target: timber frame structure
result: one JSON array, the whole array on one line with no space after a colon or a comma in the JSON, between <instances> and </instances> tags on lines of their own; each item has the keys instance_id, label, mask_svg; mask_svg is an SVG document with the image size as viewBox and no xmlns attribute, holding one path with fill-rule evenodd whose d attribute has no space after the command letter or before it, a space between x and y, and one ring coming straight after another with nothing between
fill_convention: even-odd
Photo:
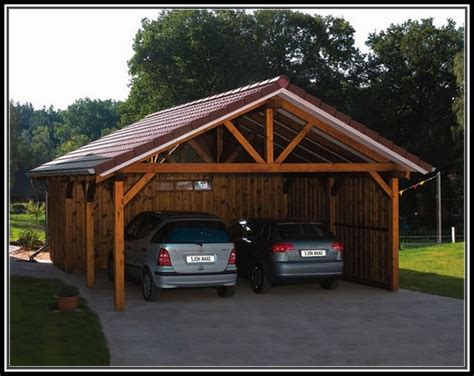
<instances>
[{"instance_id":1,"label":"timber frame structure","mask_svg":"<svg viewBox=\"0 0 474 376\"><path fill-rule=\"evenodd\" d=\"M87 288L94 287L95 272L105 270L109 251L114 254L114 308L119 311L125 308L124 283L124 226L138 212L146 210L186 210L207 211L218 215L228 224L239 217L258 216L289 217L324 221L345 245L344 272L346 279L396 291L399 286L398 263L398 178L409 178L411 172L427 173L434 170L432 166L299 88L291 84L285 76L272 79L154 113L137 122L30 171L32 178L46 181L48 188L48 231L52 262L68 272L85 272ZM204 181L210 188L201 190L192 185Z\"/></svg>"}]
</instances>

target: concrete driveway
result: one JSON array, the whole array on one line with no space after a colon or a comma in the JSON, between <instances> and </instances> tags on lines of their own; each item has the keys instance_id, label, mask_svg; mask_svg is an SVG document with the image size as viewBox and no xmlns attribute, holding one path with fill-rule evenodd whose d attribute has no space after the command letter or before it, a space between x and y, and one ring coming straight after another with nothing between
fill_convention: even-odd
<instances>
[{"instance_id":1,"label":"concrete driveway","mask_svg":"<svg viewBox=\"0 0 474 376\"><path fill-rule=\"evenodd\" d=\"M139 286L132 282L126 282L126 307L124 312L115 312L113 308L112 283L102 275L97 277L96 288L89 290L85 288L84 275L66 274L51 264L20 262L10 262L11 273L61 278L78 285L89 304L100 316L111 355L111 366L140 366L211 367L215 366L262 367L384 366L388 367L409 366L425 367L434 366L464 366L464 326L463 301L403 290L395 293L345 282L335 291L322 290L318 285L298 285L276 287L267 295L257 295L252 292L246 280L239 280L238 290L234 298L220 298L212 289L184 290L168 290L163 293L161 301L152 304L143 300Z\"/></svg>"}]
</instances>

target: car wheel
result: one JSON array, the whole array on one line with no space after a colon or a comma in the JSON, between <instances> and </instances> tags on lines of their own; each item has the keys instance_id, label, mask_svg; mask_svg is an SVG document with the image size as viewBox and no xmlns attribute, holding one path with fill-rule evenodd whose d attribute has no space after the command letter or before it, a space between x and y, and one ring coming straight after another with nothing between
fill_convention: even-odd
<instances>
[{"instance_id":1,"label":"car wheel","mask_svg":"<svg viewBox=\"0 0 474 376\"><path fill-rule=\"evenodd\" d=\"M327 290L332 290L336 289L339 285L339 280L337 279L333 279L331 280L324 280L320 282L320 286L324 289Z\"/></svg>"},{"instance_id":2,"label":"car wheel","mask_svg":"<svg viewBox=\"0 0 474 376\"><path fill-rule=\"evenodd\" d=\"M107 275L109 280L113 281L114 279L114 271L113 258L111 254L110 254L108 258L107 269Z\"/></svg>"},{"instance_id":3,"label":"car wheel","mask_svg":"<svg viewBox=\"0 0 474 376\"><path fill-rule=\"evenodd\" d=\"M217 292L220 297L231 297L235 295L236 287L234 286L220 286L217 288Z\"/></svg>"},{"instance_id":4,"label":"car wheel","mask_svg":"<svg viewBox=\"0 0 474 376\"><path fill-rule=\"evenodd\" d=\"M265 293L269 291L271 287L270 281L267 278L265 272L263 268L260 264L255 264L251 267L250 274L250 283L252 288L255 293L261 294Z\"/></svg>"},{"instance_id":5,"label":"car wheel","mask_svg":"<svg viewBox=\"0 0 474 376\"><path fill-rule=\"evenodd\" d=\"M147 269L143 274L142 279L142 290L143 296L146 301L156 301L159 299L161 292L161 288L157 287L154 282L153 277L150 271L150 270Z\"/></svg>"}]
</instances>

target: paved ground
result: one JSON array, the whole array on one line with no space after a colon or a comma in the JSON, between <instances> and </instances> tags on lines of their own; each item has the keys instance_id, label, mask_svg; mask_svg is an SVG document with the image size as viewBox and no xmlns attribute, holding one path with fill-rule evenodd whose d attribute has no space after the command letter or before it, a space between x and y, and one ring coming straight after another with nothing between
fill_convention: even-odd
<instances>
[{"instance_id":1,"label":"paved ground","mask_svg":"<svg viewBox=\"0 0 474 376\"><path fill-rule=\"evenodd\" d=\"M138 284L126 282L126 307L124 312L115 312L113 307L112 284L102 275L97 277L96 288L89 290L84 287L84 276L64 273L52 264L11 261L10 273L52 278L57 277L78 285L91 306L100 316L111 355L111 366L235 366L239 367L282 366L307 366L312 367L333 366L463 366L463 301L403 290L396 293L345 282L335 291L326 291L315 285L281 286L262 296L253 293L245 280L239 281L237 293L233 298L221 298L211 289L165 291L158 303L148 303L143 300Z\"/></svg>"}]
</instances>

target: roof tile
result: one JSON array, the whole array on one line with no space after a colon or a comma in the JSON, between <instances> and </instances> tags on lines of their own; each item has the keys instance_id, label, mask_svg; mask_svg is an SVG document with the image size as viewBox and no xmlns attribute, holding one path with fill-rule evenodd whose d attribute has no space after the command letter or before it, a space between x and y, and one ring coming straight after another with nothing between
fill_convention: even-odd
<instances>
[{"instance_id":1,"label":"roof tile","mask_svg":"<svg viewBox=\"0 0 474 376\"><path fill-rule=\"evenodd\" d=\"M335 115L336 118L340 120L349 125L350 125L351 120L350 116L347 115L341 112L337 111Z\"/></svg>"},{"instance_id":2,"label":"roof tile","mask_svg":"<svg viewBox=\"0 0 474 376\"><path fill-rule=\"evenodd\" d=\"M321 102L320 107L322 110L333 116L334 116L336 112L336 108L327 104L323 102Z\"/></svg>"},{"instance_id":3,"label":"roof tile","mask_svg":"<svg viewBox=\"0 0 474 376\"><path fill-rule=\"evenodd\" d=\"M376 132L368 128L365 128L365 130L364 134L369 137L376 141L378 140L380 136L379 133Z\"/></svg>"},{"instance_id":4,"label":"roof tile","mask_svg":"<svg viewBox=\"0 0 474 376\"><path fill-rule=\"evenodd\" d=\"M317 107L321 107L320 106L322 102L319 98L308 93L306 93L304 99L306 100Z\"/></svg>"},{"instance_id":5,"label":"roof tile","mask_svg":"<svg viewBox=\"0 0 474 376\"><path fill-rule=\"evenodd\" d=\"M287 90L288 90L299 96L305 99L306 91L292 84L289 84L287 88Z\"/></svg>"},{"instance_id":6,"label":"roof tile","mask_svg":"<svg viewBox=\"0 0 474 376\"><path fill-rule=\"evenodd\" d=\"M362 124L358 122L353 119L351 119L351 121L349 125L357 130L362 133L365 133L366 127Z\"/></svg>"}]
</instances>

